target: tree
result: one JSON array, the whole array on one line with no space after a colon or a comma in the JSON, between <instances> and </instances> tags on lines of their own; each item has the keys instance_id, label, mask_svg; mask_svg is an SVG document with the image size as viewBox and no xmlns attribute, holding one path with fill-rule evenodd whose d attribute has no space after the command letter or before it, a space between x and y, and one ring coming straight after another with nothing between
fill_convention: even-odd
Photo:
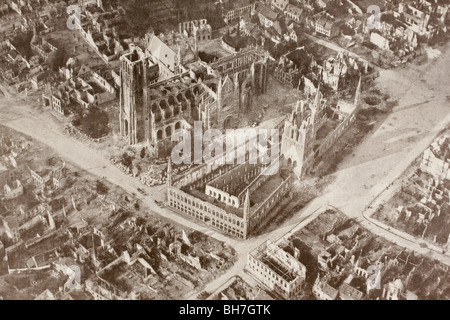
<instances>
[{"instance_id":1,"label":"tree","mask_svg":"<svg viewBox=\"0 0 450 320\"><path fill-rule=\"evenodd\" d=\"M260 20L258 15L256 14L255 14L251 16L251 23L253 23L259 26L260 24Z\"/></svg>"},{"instance_id":2,"label":"tree","mask_svg":"<svg viewBox=\"0 0 450 320\"><path fill-rule=\"evenodd\" d=\"M394 26L398 24L398 22L394 15L392 14L383 14L381 17L381 22L385 22L389 24L394 25Z\"/></svg>"},{"instance_id":3,"label":"tree","mask_svg":"<svg viewBox=\"0 0 450 320\"><path fill-rule=\"evenodd\" d=\"M294 64L295 64L302 75L305 75L309 69L312 60L311 57L306 50L296 50L292 52L287 56Z\"/></svg>"},{"instance_id":4,"label":"tree","mask_svg":"<svg viewBox=\"0 0 450 320\"><path fill-rule=\"evenodd\" d=\"M96 185L96 189L98 194L104 195L108 193L109 189L102 181L98 180L97 179Z\"/></svg>"},{"instance_id":5,"label":"tree","mask_svg":"<svg viewBox=\"0 0 450 320\"><path fill-rule=\"evenodd\" d=\"M346 5L340 5L336 2L331 1L327 3L326 8L327 13L328 13L336 18L339 17L346 15L348 13Z\"/></svg>"},{"instance_id":6,"label":"tree","mask_svg":"<svg viewBox=\"0 0 450 320\"><path fill-rule=\"evenodd\" d=\"M99 138L107 134L109 129L108 130L108 125L109 119L107 113L98 109L97 107L91 107L88 112L81 120L81 130L90 137L96 139L94 138Z\"/></svg>"},{"instance_id":7,"label":"tree","mask_svg":"<svg viewBox=\"0 0 450 320\"><path fill-rule=\"evenodd\" d=\"M33 54L30 43L33 36L33 33L28 32L26 33L20 33L14 36L11 42L20 54L27 58L27 59L31 57Z\"/></svg>"},{"instance_id":8,"label":"tree","mask_svg":"<svg viewBox=\"0 0 450 320\"><path fill-rule=\"evenodd\" d=\"M74 117L71 123L72 123L73 126L77 127L81 125L81 117L77 115L77 116Z\"/></svg>"},{"instance_id":9,"label":"tree","mask_svg":"<svg viewBox=\"0 0 450 320\"><path fill-rule=\"evenodd\" d=\"M144 146L141 150L140 155L141 158L143 159L144 158L146 154L146 150Z\"/></svg>"},{"instance_id":10,"label":"tree","mask_svg":"<svg viewBox=\"0 0 450 320\"><path fill-rule=\"evenodd\" d=\"M121 163L125 166L129 168L131 167L133 159L129 154L125 152L122 156Z\"/></svg>"},{"instance_id":11,"label":"tree","mask_svg":"<svg viewBox=\"0 0 450 320\"><path fill-rule=\"evenodd\" d=\"M60 68L64 66L66 62L66 53L64 49L58 49L54 54L53 53L49 59L50 68L54 71L58 71L59 69Z\"/></svg>"},{"instance_id":12,"label":"tree","mask_svg":"<svg viewBox=\"0 0 450 320\"><path fill-rule=\"evenodd\" d=\"M274 46L268 50L271 55L276 59L278 59L283 55L289 52L294 49L297 45L295 41L290 40L288 41L284 41Z\"/></svg>"},{"instance_id":13,"label":"tree","mask_svg":"<svg viewBox=\"0 0 450 320\"><path fill-rule=\"evenodd\" d=\"M341 28L342 34L351 36L355 35L355 31L352 28L345 24L343 24Z\"/></svg>"},{"instance_id":14,"label":"tree","mask_svg":"<svg viewBox=\"0 0 450 320\"><path fill-rule=\"evenodd\" d=\"M205 52L201 51L200 50L198 55L201 60L207 63L210 63L217 59L217 56L213 55L214 54L209 54Z\"/></svg>"}]
</instances>

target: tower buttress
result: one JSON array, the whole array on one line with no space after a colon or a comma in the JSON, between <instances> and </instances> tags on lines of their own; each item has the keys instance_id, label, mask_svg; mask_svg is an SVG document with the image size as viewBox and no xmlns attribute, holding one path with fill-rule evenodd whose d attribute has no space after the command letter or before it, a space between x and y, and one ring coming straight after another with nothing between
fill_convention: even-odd
<instances>
[{"instance_id":1,"label":"tower buttress","mask_svg":"<svg viewBox=\"0 0 450 320\"><path fill-rule=\"evenodd\" d=\"M239 82L239 74L237 71L234 75L234 103L237 104L239 115L241 112L241 85Z\"/></svg>"},{"instance_id":2,"label":"tower buttress","mask_svg":"<svg viewBox=\"0 0 450 320\"><path fill-rule=\"evenodd\" d=\"M354 102L354 106L357 108L359 106L361 91L361 75L359 81L359 82L356 90Z\"/></svg>"},{"instance_id":3,"label":"tower buttress","mask_svg":"<svg viewBox=\"0 0 450 320\"><path fill-rule=\"evenodd\" d=\"M178 72L181 73L182 73L181 66L182 66L181 59L181 48L179 45L178 49L177 56Z\"/></svg>"},{"instance_id":4,"label":"tower buttress","mask_svg":"<svg viewBox=\"0 0 450 320\"><path fill-rule=\"evenodd\" d=\"M317 111L319 111L318 108L320 107L321 99L321 94L320 89L321 85L319 81L319 83L316 91L316 95L314 101L314 109L315 107Z\"/></svg>"},{"instance_id":5,"label":"tower buttress","mask_svg":"<svg viewBox=\"0 0 450 320\"><path fill-rule=\"evenodd\" d=\"M243 208L244 212L243 213L243 217L245 222L249 221L250 211L250 196L249 189L247 189L247 190L244 202Z\"/></svg>"},{"instance_id":6,"label":"tower buttress","mask_svg":"<svg viewBox=\"0 0 450 320\"><path fill-rule=\"evenodd\" d=\"M172 163L170 157L169 158L167 172L167 186L170 187L172 186Z\"/></svg>"},{"instance_id":7,"label":"tower buttress","mask_svg":"<svg viewBox=\"0 0 450 320\"><path fill-rule=\"evenodd\" d=\"M195 30L194 33L194 52L195 60L199 59L198 58L198 40L197 29L193 29Z\"/></svg>"},{"instance_id":8,"label":"tower buttress","mask_svg":"<svg viewBox=\"0 0 450 320\"><path fill-rule=\"evenodd\" d=\"M220 112L222 108L222 90L223 82L222 75L220 75L217 89L217 100L218 104L217 108L218 112Z\"/></svg>"},{"instance_id":9,"label":"tower buttress","mask_svg":"<svg viewBox=\"0 0 450 320\"><path fill-rule=\"evenodd\" d=\"M92 234L92 259L95 263L96 259L96 255L95 242L94 234Z\"/></svg>"},{"instance_id":10,"label":"tower buttress","mask_svg":"<svg viewBox=\"0 0 450 320\"><path fill-rule=\"evenodd\" d=\"M249 234L250 226L250 204L251 206L250 199L250 193L248 188L247 190L243 207L243 213L244 233L244 239L248 239L247 238Z\"/></svg>"}]
</instances>

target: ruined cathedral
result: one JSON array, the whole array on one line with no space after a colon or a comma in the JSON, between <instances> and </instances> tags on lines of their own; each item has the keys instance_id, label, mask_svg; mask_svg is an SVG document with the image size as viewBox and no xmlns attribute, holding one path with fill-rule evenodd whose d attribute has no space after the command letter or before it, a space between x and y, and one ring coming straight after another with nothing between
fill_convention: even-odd
<instances>
[{"instance_id":1,"label":"ruined cathedral","mask_svg":"<svg viewBox=\"0 0 450 320\"><path fill-rule=\"evenodd\" d=\"M175 51L153 35L146 50L131 45L130 52L121 57L120 123L120 133L132 145L142 143L146 145L153 156L164 156L169 154L176 143L171 141L173 133L179 129L191 129L194 121L202 121L204 129L214 128L221 129L236 127L241 116L252 108L253 96L266 92L268 75L268 56L255 49L251 49L219 59L208 64L199 59L194 51L193 59L186 64L179 49Z\"/></svg>"},{"instance_id":2,"label":"ruined cathedral","mask_svg":"<svg viewBox=\"0 0 450 320\"><path fill-rule=\"evenodd\" d=\"M331 108L332 116L326 113L327 102L322 96L319 85L314 97L304 100L299 101L290 115L285 122L282 136L281 151L281 156L293 170L297 177L301 179L311 170L318 161L322 155L326 153L338 140L348 128L356 119L356 115L361 107L360 99L361 93L361 77L356 89L354 100L352 103L341 100L338 101L337 105ZM325 134L319 135L319 131L327 124L332 125L333 130ZM337 119L333 121L334 115Z\"/></svg>"}]
</instances>

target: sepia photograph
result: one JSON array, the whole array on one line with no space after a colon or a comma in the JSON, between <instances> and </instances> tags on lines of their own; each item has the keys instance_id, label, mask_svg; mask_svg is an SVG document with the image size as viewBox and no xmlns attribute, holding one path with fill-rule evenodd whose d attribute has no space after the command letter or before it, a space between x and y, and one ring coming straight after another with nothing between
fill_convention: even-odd
<instances>
[{"instance_id":1,"label":"sepia photograph","mask_svg":"<svg viewBox=\"0 0 450 320\"><path fill-rule=\"evenodd\" d=\"M215 318L234 316L282 317L282 312L316 300L450 300L450 0L0 0L0 300L142 300L148 308L166 310L175 317Z\"/></svg>"}]
</instances>

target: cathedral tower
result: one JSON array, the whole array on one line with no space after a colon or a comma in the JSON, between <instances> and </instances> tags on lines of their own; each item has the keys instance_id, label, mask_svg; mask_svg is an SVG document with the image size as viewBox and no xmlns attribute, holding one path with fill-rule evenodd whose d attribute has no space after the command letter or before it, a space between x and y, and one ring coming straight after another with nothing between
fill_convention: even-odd
<instances>
[{"instance_id":1,"label":"cathedral tower","mask_svg":"<svg viewBox=\"0 0 450 320\"><path fill-rule=\"evenodd\" d=\"M120 58L121 64L121 80L120 103L120 134L128 139L130 144L134 144L138 142L143 138L138 130L138 122L149 122L145 115L148 115L147 108L147 64L145 55L142 50L138 49L132 49L130 53L124 55ZM145 138L149 136L148 132L149 128L148 123L145 123Z\"/></svg>"}]
</instances>

